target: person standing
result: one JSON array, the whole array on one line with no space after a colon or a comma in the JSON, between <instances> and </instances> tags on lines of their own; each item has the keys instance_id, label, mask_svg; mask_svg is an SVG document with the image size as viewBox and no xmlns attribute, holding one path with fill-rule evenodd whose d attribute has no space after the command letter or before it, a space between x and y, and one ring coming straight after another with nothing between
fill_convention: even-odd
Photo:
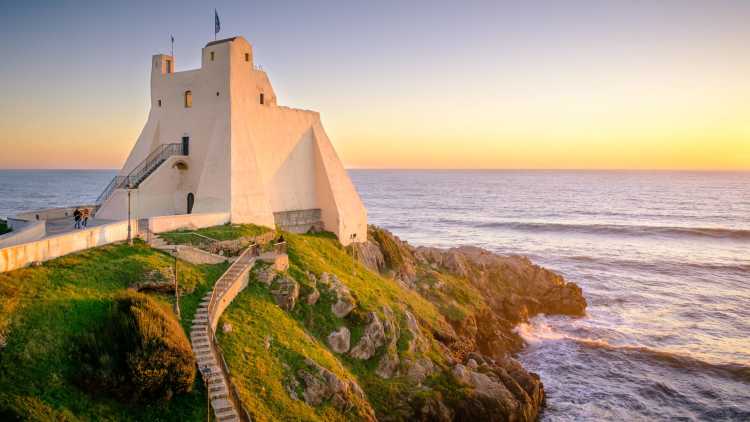
<instances>
[{"instance_id":1,"label":"person standing","mask_svg":"<svg viewBox=\"0 0 750 422\"><path fill-rule=\"evenodd\" d=\"M82 212L77 208L76 208L73 214L75 223L74 228L76 229L80 229L81 227L81 222Z\"/></svg>"},{"instance_id":2,"label":"person standing","mask_svg":"<svg viewBox=\"0 0 750 422\"><path fill-rule=\"evenodd\" d=\"M90 212L89 208L84 208L82 214L82 228L87 228L87 226L88 220L90 216Z\"/></svg>"}]
</instances>

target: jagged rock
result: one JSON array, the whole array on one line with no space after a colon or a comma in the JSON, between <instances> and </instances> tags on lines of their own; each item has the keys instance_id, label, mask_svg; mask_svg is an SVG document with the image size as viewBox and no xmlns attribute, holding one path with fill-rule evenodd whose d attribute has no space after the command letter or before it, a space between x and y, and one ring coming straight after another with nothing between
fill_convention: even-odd
<instances>
[{"instance_id":1,"label":"jagged rock","mask_svg":"<svg viewBox=\"0 0 750 422\"><path fill-rule=\"evenodd\" d=\"M222 330L225 334L226 333L232 332L233 327L232 326L230 323L224 323L222 326Z\"/></svg>"},{"instance_id":2,"label":"jagged rock","mask_svg":"<svg viewBox=\"0 0 750 422\"><path fill-rule=\"evenodd\" d=\"M435 371L435 365L430 359L424 358L419 358L417 359L410 359L405 361L406 372L406 376L412 383L420 384Z\"/></svg>"},{"instance_id":3,"label":"jagged rock","mask_svg":"<svg viewBox=\"0 0 750 422\"><path fill-rule=\"evenodd\" d=\"M349 314L356 306L356 301L347 287L337 279L335 275L331 277L331 288L336 295L337 301L331 307L332 311L337 317L342 318Z\"/></svg>"},{"instance_id":4,"label":"jagged rock","mask_svg":"<svg viewBox=\"0 0 750 422\"><path fill-rule=\"evenodd\" d=\"M256 277L258 281L268 286L272 285L271 284L278 274L278 272L271 266L267 266L256 272Z\"/></svg>"},{"instance_id":5,"label":"jagged rock","mask_svg":"<svg viewBox=\"0 0 750 422\"><path fill-rule=\"evenodd\" d=\"M331 276L329 273L325 272L323 273L322 273L319 279L320 284L325 285L323 286L330 287L331 285Z\"/></svg>"},{"instance_id":6,"label":"jagged rock","mask_svg":"<svg viewBox=\"0 0 750 422\"><path fill-rule=\"evenodd\" d=\"M385 379L389 379L398 374L398 370L400 365L400 359L398 353L398 341L400 334L399 326L395 320L395 317L390 307L384 306L383 311L384 318L383 323L384 332L388 343L386 350L379 362L375 372L379 376Z\"/></svg>"},{"instance_id":7,"label":"jagged rock","mask_svg":"<svg viewBox=\"0 0 750 422\"><path fill-rule=\"evenodd\" d=\"M315 305L319 299L320 297L320 293L317 289L317 288L313 287L311 292L308 295L306 299L306 303L309 305Z\"/></svg>"},{"instance_id":8,"label":"jagged rock","mask_svg":"<svg viewBox=\"0 0 750 422\"><path fill-rule=\"evenodd\" d=\"M386 351L381 358L375 371L378 376L385 379L389 379L396 375L397 375L400 363L400 359L396 347L391 347L390 344Z\"/></svg>"},{"instance_id":9,"label":"jagged rock","mask_svg":"<svg viewBox=\"0 0 750 422\"><path fill-rule=\"evenodd\" d=\"M543 388L536 374L530 374L524 370L520 379L513 376L501 365L493 366L483 365L475 371L458 363L452 370L452 374L459 383L472 388L471 394L457 407L455 420L463 421L486 420L505 420L532 421L536 419L544 398ZM511 370L513 365L508 360Z\"/></svg>"},{"instance_id":10,"label":"jagged rock","mask_svg":"<svg viewBox=\"0 0 750 422\"><path fill-rule=\"evenodd\" d=\"M406 324L406 328L410 335L408 346L408 351L411 353L428 351L429 346L420 329L417 321L413 314L408 311L404 311L404 317Z\"/></svg>"},{"instance_id":11,"label":"jagged rock","mask_svg":"<svg viewBox=\"0 0 750 422\"><path fill-rule=\"evenodd\" d=\"M367 421L375 421L374 411L366 401L363 392L357 383L351 380L342 380L331 371L321 366L309 359L305 359L306 367L298 370L298 376L304 385L303 398L308 405L318 406L329 400L336 409L345 412L356 410L355 413L358 418Z\"/></svg>"},{"instance_id":12,"label":"jagged rock","mask_svg":"<svg viewBox=\"0 0 750 422\"><path fill-rule=\"evenodd\" d=\"M369 239L365 242L351 244L354 256L363 264L370 269L376 272L382 272L386 270L384 256L380 249L379 245L373 241Z\"/></svg>"},{"instance_id":13,"label":"jagged rock","mask_svg":"<svg viewBox=\"0 0 750 422\"><path fill-rule=\"evenodd\" d=\"M343 326L327 336L327 341L332 350L337 353L345 353L349 351L350 345L350 332L348 328Z\"/></svg>"},{"instance_id":14,"label":"jagged rock","mask_svg":"<svg viewBox=\"0 0 750 422\"><path fill-rule=\"evenodd\" d=\"M453 420L453 413L439 397L429 396L424 399L422 404L418 409L413 419L422 422L449 422Z\"/></svg>"},{"instance_id":15,"label":"jagged rock","mask_svg":"<svg viewBox=\"0 0 750 422\"><path fill-rule=\"evenodd\" d=\"M292 399L299 400L299 397L297 393L297 389L301 387L299 382L296 377L292 376L286 378L286 382L284 382L284 387Z\"/></svg>"},{"instance_id":16,"label":"jagged rock","mask_svg":"<svg viewBox=\"0 0 750 422\"><path fill-rule=\"evenodd\" d=\"M383 325L375 312L370 312L368 315L368 324L365 328L364 332L358 343L353 347L349 353L352 357L363 360L370 359L375 353L377 349L385 343L385 334Z\"/></svg>"},{"instance_id":17,"label":"jagged rock","mask_svg":"<svg viewBox=\"0 0 750 422\"><path fill-rule=\"evenodd\" d=\"M271 346L272 338L271 336L266 336L264 340L264 347L267 352L269 350Z\"/></svg>"},{"instance_id":18,"label":"jagged rock","mask_svg":"<svg viewBox=\"0 0 750 422\"><path fill-rule=\"evenodd\" d=\"M287 311L293 310L299 295L299 284L294 280L287 276L283 276L273 281L271 292L278 306Z\"/></svg>"}]
</instances>

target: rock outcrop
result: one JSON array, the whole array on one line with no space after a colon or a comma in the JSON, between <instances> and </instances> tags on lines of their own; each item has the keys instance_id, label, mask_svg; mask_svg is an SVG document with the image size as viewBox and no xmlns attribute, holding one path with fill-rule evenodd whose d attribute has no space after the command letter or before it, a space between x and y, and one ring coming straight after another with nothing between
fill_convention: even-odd
<instances>
[{"instance_id":1,"label":"rock outcrop","mask_svg":"<svg viewBox=\"0 0 750 422\"><path fill-rule=\"evenodd\" d=\"M330 287L336 295L336 301L331 307L333 314L340 318L347 316L356 306L356 301L347 287L342 283L338 279L335 275L330 277Z\"/></svg>"},{"instance_id":2,"label":"rock outcrop","mask_svg":"<svg viewBox=\"0 0 750 422\"><path fill-rule=\"evenodd\" d=\"M383 325L375 312L370 312L368 315L368 324L365 328L364 333L357 344L353 347L349 353L353 357L362 360L370 359L375 353L377 349L385 343L385 331Z\"/></svg>"},{"instance_id":3,"label":"rock outcrop","mask_svg":"<svg viewBox=\"0 0 750 422\"><path fill-rule=\"evenodd\" d=\"M346 353L350 348L350 332L348 328L344 326L342 326L335 331L328 335L327 340L329 347L335 352L341 354Z\"/></svg>"},{"instance_id":4,"label":"rock outcrop","mask_svg":"<svg viewBox=\"0 0 750 422\"><path fill-rule=\"evenodd\" d=\"M287 311L291 311L297 302L299 295L300 288L298 282L287 276L283 276L274 280L271 285L271 292L278 306Z\"/></svg>"},{"instance_id":5,"label":"rock outcrop","mask_svg":"<svg viewBox=\"0 0 750 422\"><path fill-rule=\"evenodd\" d=\"M429 387L421 386L424 381L448 365L451 378L465 389L463 399L448 406L438 393L426 394L412 399L413 410L409 419L420 420L488 421L492 420L535 421L544 402L544 388L539 376L524 369L511 355L523 348L523 341L514 330L515 325L539 314L585 315L586 302L579 287L555 273L534 264L527 258L519 256L501 256L480 248L462 247L447 249L411 246L385 230L370 226L368 233L369 242L351 246L352 254L366 267L397 280L404 286L414 290L435 304L445 315L451 326L442 327L433 323L426 332L418 316L404 309L402 324L390 324L388 318L375 325L369 314L365 333L349 354L366 360L374 355L371 350L383 347L375 372L381 379L402 376L423 391L430 391ZM436 350L442 355L443 363L437 365L427 352ZM400 356L398 338L405 347L405 354ZM372 331L378 341L373 341L367 331ZM428 341L428 335L438 341Z\"/></svg>"},{"instance_id":6,"label":"rock outcrop","mask_svg":"<svg viewBox=\"0 0 750 422\"><path fill-rule=\"evenodd\" d=\"M305 366L297 371L296 377L288 381L287 390L293 398L298 399L295 389L299 386L303 388L302 397L309 406L319 406L328 401L337 409L343 412L350 412L358 416L357 420L376 421L373 409L366 400L364 393L358 384L352 380L342 379L332 372L308 358L304 360Z\"/></svg>"}]
</instances>

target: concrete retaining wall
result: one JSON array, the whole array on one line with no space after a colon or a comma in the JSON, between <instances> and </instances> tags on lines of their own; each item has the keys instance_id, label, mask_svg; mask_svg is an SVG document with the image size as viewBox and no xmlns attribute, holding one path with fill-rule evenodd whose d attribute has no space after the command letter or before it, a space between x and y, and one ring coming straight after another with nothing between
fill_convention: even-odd
<instances>
[{"instance_id":1,"label":"concrete retaining wall","mask_svg":"<svg viewBox=\"0 0 750 422\"><path fill-rule=\"evenodd\" d=\"M44 261L87 249L127 239L128 224L127 220L83 230L79 230L54 236L31 242L16 245L0 249L0 272L9 271L26 266L37 261ZM137 227L137 221L132 220L133 227Z\"/></svg>"},{"instance_id":2,"label":"concrete retaining wall","mask_svg":"<svg viewBox=\"0 0 750 422\"><path fill-rule=\"evenodd\" d=\"M0 248L3 248L11 246L34 241L43 238L46 234L46 221L29 221L9 219L9 226L12 227L13 231L0 236Z\"/></svg>"},{"instance_id":3,"label":"concrete retaining wall","mask_svg":"<svg viewBox=\"0 0 750 422\"><path fill-rule=\"evenodd\" d=\"M230 213L204 213L200 214L190 214L154 217L149 218L149 230L153 233L160 233L182 229L193 229L209 227L225 224L229 222L230 218Z\"/></svg>"}]
</instances>

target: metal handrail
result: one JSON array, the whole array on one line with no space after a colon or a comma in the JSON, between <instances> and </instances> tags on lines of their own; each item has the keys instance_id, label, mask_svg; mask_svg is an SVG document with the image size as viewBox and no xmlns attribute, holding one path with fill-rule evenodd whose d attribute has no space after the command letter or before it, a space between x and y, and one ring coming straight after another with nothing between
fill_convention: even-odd
<instances>
[{"instance_id":1,"label":"metal handrail","mask_svg":"<svg viewBox=\"0 0 750 422\"><path fill-rule=\"evenodd\" d=\"M126 176L115 176L99 196L95 204L101 204L111 196L115 189L126 188L135 188L168 158L174 155L185 155L181 143L161 144L153 151Z\"/></svg>"},{"instance_id":2,"label":"metal handrail","mask_svg":"<svg viewBox=\"0 0 750 422\"><path fill-rule=\"evenodd\" d=\"M217 296L217 290L215 285L211 293L208 306L208 315L207 336L212 347L220 359L219 363L227 384L227 387L230 391L232 400L236 408L241 419L246 422L249 422L248 414L241 401L234 385L231 381L230 374L222 353L221 349L215 339L215 334L213 327L214 312L218 303L221 298ZM257 256L258 252L256 247L251 246L244 251L232 264L225 272L225 274L229 273L236 266L244 265L243 260L248 257ZM216 283L223 282L224 275Z\"/></svg>"}]
</instances>

